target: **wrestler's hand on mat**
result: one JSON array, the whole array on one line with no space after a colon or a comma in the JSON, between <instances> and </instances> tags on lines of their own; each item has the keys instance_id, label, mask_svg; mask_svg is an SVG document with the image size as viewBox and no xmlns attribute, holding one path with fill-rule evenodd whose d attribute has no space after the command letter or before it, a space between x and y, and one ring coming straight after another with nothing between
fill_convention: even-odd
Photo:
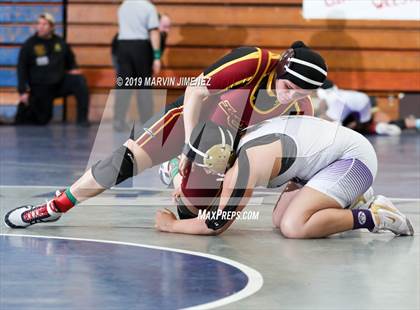
<instances>
[{"instance_id":1,"label":"wrestler's hand on mat","mask_svg":"<svg viewBox=\"0 0 420 310\"><path fill-rule=\"evenodd\" d=\"M181 157L179 163L179 172L182 177L184 177L188 175L191 169L192 164L191 160L187 158L185 154L181 154Z\"/></svg>"},{"instance_id":2,"label":"wrestler's hand on mat","mask_svg":"<svg viewBox=\"0 0 420 310\"><path fill-rule=\"evenodd\" d=\"M155 217L155 228L160 231L165 232L171 232L172 227L173 223L177 220L176 215L168 209L165 208L164 210L158 210Z\"/></svg>"}]
</instances>

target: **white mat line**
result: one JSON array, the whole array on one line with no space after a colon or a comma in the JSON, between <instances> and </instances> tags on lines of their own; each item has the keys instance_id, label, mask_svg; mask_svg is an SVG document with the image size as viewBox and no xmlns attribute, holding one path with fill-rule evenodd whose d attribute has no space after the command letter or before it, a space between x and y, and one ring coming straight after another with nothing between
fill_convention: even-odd
<instances>
[{"instance_id":1,"label":"white mat line","mask_svg":"<svg viewBox=\"0 0 420 310\"><path fill-rule=\"evenodd\" d=\"M186 308L183 309L194 310L200 310L209 309L226 305L237 301L247 297L255 293L260 290L263 284L263 277L259 272L252 268L233 260L212 254L205 253L173 248L149 245L116 241L102 240L79 238L36 235L12 234L8 234L0 233L0 236L12 236L36 238L57 239L73 240L78 241L96 242L114 244L130 246L147 248L164 251L174 252L204 257L215 260L232 266L243 272L248 278L248 283L242 290L224 298L208 303Z\"/></svg>"},{"instance_id":2,"label":"white mat line","mask_svg":"<svg viewBox=\"0 0 420 310\"><path fill-rule=\"evenodd\" d=\"M119 192L117 191L126 192L146 191L155 192L171 192L174 190L170 188L142 187L132 187L128 188L120 187L114 187L109 190ZM15 189L13 188L20 189L18 188L26 189L24 188L42 189L54 191L60 188L65 188L68 186L43 186L21 185L23 186L15 185L0 185L0 191L2 188L7 189ZM420 202L420 198L412 198L392 197L388 197L391 201L402 202ZM259 191L257 190L253 193L258 195L273 196L278 196L280 193L277 191Z\"/></svg>"}]
</instances>

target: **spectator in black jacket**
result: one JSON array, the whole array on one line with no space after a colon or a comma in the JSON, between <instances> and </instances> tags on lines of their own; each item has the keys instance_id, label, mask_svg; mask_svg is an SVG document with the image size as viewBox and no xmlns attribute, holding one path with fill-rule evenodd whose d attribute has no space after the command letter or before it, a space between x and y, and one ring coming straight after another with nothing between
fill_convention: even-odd
<instances>
[{"instance_id":1,"label":"spectator in black jacket","mask_svg":"<svg viewBox=\"0 0 420 310\"><path fill-rule=\"evenodd\" d=\"M18 67L18 90L20 97L20 102L16 119L16 124L46 124L52 119L53 105L54 98L71 95L75 95L77 102L77 123L81 125L88 125L88 115L89 95L86 80L82 75L76 64L75 57L69 45L59 36L54 33L54 19L52 15L48 13L39 15L36 33L24 42L19 54Z\"/></svg>"}]
</instances>

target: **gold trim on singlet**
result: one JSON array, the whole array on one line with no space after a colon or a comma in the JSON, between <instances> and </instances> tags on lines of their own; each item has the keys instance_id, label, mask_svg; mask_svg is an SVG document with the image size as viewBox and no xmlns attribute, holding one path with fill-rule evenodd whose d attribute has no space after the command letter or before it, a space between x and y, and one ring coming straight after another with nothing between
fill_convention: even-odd
<instances>
[{"instance_id":1,"label":"gold trim on singlet","mask_svg":"<svg viewBox=\"0 0 420 310\"><path fill-rule=\"evenodd\" d=\"M254 52L250 54L237 59L231 61L225 64L210 72L209 74L205 75L206 77L212 75L213 75L218 72L230 65L236 62L238 62L249 59L253 59L258 58L258 60L257 69L253 75L236 82L232 84L221 90L215 92L214 94L219 94L224 92L234 87L243 83L249 84L248 83L248 82L253 80L257 73L260 67L261 61L261 49L257 48L257 51ZM256 58L254 54L258 54Z\"/></svg>"},{"instance_id":2,"label":"gold trim on singlet","mask_svg":"<svg viewBox=\"0 0 420 310\"><path fill-rule=\"evenodd\" d=\"M275 79L276 74L277 74L275 70L274 71L270 73L267 84L267 88L266 89L268 93L271 97L277 97L273 90L271 86L273 81L273 79ZM276 100L276 104L279 104L277 98Z\"/></svg>"},{"instance_id":3,"label":"gold trim on singlet","mask_svg":"<svg viewBox=\"0 0 420 310\"><path fill-rule=\"evenodd\" d=\"M296 103L297 105L297 101L295 100L296 101L292 101L288 106L286 109L284 109L281 115L282 116L286 114L288 110L289 111Z\"/></svg>"},{"instance_id":4,"label":"gold trim on singlet","mask_svg":"<svg viewBox=\"0 0 420 310\"><path fill-rule=\"evenodd\" d=\"M270 73L267 85L267 91L270 96L275 97L273 96L277 97L275 93L271 87L273 79L276 79L277 77L277 73L275 69L272 69L274 70ZM270 62L272 58L273 59L277 60L280 58L280 54L274 53L269 51L270 58ZM280 104L279 103L276 99L276 104Z\"/></svg>"},{"instance_id":5,"label":"gold trim on singlet","mask_svg":"<svg viewBox=\"0 0 420 310\"><path fill-rule=\"evenodd\" d=\"M272 53L268 53L268 60L265 68L264 71L256 85L253 89L250 95L250 104L254 111L258 112L260 114L268 114L270 113L281 106L280 104L275 104L271 109L265 110L261 110L255 106L255 102L256 98L254 95L257 90L260 83L263 78L267 75L267 71L271 63L272 59Z\"/></svg>"},{"instance_id":6,"label":"gold trim on singlet","mask_svg":"<svg viewBox=\"0 0 420 310\"><path fill-rule=\"evenodd\" d=\"M298 100L294 100L283 112L282 115L285 115L291 108L293 105L295 108L297 113L298 113L302 110L301 109L299 105L299 101ZM307 97L301 98L303 99L307 98L309 101L311 105L312 115L308 115L310 116L313 116L314 113L313 112L314 110L312 101L309 95ZM307 115L306 113L305 115Z\"/></svg>"},{"instance_id":7,"label":"gold trim on singlet","mask_svg":"<svg viewBox=\"0 0 420 310\"><path fill-rule=\"evenodd\" d=\"M210 77L215 74L229 66L237 62L238 62L250 59L255 59L259 57L258 54L259 54L258 51L256 51L252 53L244 56L240 58L232 60L224 64L217 68L205 75L206 77Z\"/></svg>"},{"instance_id":8,"label":"gold trim on singlet","mask_svg":"<svg viewBox=\"0 0 420 310\"><path fill-rule=\"evenodd\" d=\"M298 101L295 101L294 107L295 107L297 115L301 115L299 113L301 109L300 108Z\"/></svg>"},{"instance_id":9,"label":"gold trim on singlet","mask_svg":"<svg viewBox=\"0 0 420 310\"><path fill-rule=\"evenodd\" d=\"M237 82L236 82L232 84L228 87L223 90L224 91L228 90L242 83L251 81L253 78L254 77L249 77L247 78L246 78Z\"/></svg>"},{"instance_id":10,"label":"gold trim on singlet","mask_svg":"<svg viewBox=\"0 0 420 310\"><path fill-rule=\"evenodd\" d=\"M258 62L256 70L252 76L251 80L253 80L257 74L260 69L261 64L262 60L262 50L259 48L257 48L258 58Z\"/></svg>"},{"instance_id":11,"label":"gold trim on singlet","mask_svg":"<svg viewBox=\"0 0 420 310\"><path fill-rule=\"evenodd\" d=\"M184 113L183 112L183 106L181 107L175 108L170 110L166 113L150 127L147 129L151 130L169 114L174 113L169 119L154 132L152 132L153 136L152 136L147 132L143 133L136 141L136 143L144 137L144 135L149 135L147 140L138 145L142 148L146 143L152 139L154 135L158 134L161 130L177 116ZM180 110L179 112L175 110Z\"/></svg>"},{"instance_id":12,"label":"gold trim on singlet","mask_svg":"<svg viewBox=\"0 0 420 310\"><path fill-rule=\"evenodd\" d=\"M274 52L269 51L269 55L270 54L272 59L276 59L276 60L280 59L281 55L277 53L272 53Z\"/></svg>"}]
</instances>

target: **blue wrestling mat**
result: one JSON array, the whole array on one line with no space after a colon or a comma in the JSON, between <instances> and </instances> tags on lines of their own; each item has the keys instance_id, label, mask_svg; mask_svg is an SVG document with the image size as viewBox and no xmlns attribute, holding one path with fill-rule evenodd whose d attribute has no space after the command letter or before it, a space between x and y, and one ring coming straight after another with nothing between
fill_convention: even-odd
<instances>
[{"instance_id":1,"label":"blue wrestling mat","mask_svg":"<svg viewBox=\"0 0 420 310\"><path fill-rule=\"evenodd\" d=\"M245 289L249 281L248 275L239 268L223 261L204 254L185 251L131 244L103 241L97 242L93 240L65 239L32 236L28 237L20 236L0 235L1 281L1 309L176 309L197 306L197 309L204 309L216 305L211 303L236 294Z\"/></svg>"}]
</instances>

